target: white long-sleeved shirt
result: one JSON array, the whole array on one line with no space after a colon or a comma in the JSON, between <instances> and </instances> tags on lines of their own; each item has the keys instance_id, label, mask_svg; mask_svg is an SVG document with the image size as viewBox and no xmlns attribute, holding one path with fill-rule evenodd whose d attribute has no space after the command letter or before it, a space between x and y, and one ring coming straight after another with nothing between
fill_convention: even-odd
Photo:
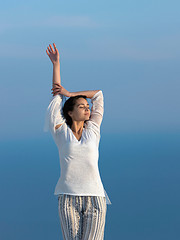
<instances>
[{"instance_id":1,"label":"white long-sleeved shirt","mask_svg":"<svg viewBox=\"0 0 180 240\"><path fill-rule=\"evenodd\" d=\"M65 97L64 95L60 94L53 96L47 109L46 114L45 120L44 131L48 131L50 129L51 133L59 151L60 165L61 172L60 177L56 185L54 193L56 195L62 194L66 194L84 196L104 196L106 199L106 204L112 204L103 186L100 175L98 166L99 152L100 130L100 126L103 118L104 108L104 103L103 94L101 90L94 94L94 95L91 99L92 106L90 118L84 125L81 138L80 140L77 140L70 127L67 125L62 113L62 108L63 106L62 101ZM54 129L57 124L62 124L58 129Z\"/></svg>"}]
</instances>

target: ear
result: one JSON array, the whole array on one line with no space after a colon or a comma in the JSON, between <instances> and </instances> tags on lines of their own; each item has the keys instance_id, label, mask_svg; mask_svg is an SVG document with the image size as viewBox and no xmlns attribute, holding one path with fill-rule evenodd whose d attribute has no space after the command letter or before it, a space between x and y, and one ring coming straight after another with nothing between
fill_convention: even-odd
<instances>
[{"instance_id":1,"label":"ear","mask_svg":"<svg viewBox=\"0 0 180 240\"><path fill-rule=\"evenodd\" d=\"M72 114L72 111L68 111L68 114L71 118Z\"/></svg>"}]
</instances>

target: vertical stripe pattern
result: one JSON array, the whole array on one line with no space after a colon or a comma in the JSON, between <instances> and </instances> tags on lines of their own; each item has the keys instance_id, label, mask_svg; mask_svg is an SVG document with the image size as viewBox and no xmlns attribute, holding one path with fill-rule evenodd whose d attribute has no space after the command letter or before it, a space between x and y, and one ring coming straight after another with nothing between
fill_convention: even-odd
<instances>
[{"instance_id":1,"label":"vertical stripe pattern","mask_svg":"<svg viewBox=\"0 0 180 240\"><path fill-rule=\"evenodd\" d=\"M107 208L106 201L105 197L101 196L80 196L64 194L60 194L58 197L58 208L59 214L62 233L64 240L104 240L104 235L106 215Z\"/></svg>"}]
</instances>

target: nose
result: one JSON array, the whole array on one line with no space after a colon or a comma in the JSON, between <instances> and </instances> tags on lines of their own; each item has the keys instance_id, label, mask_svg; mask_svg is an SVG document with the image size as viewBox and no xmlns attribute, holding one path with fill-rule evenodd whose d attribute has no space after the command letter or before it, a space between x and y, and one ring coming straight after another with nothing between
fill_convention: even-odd
<instances>
[{"instance_id":1,"label":"nose","mask_svg":"<svg viewBox=\"0 0 180 240\"><path fill-rule=\"evenodd\" d=\"M85 111L86 109L88 112L89 108L90 107L85 107Z\"/></svg>"}]
</instances>

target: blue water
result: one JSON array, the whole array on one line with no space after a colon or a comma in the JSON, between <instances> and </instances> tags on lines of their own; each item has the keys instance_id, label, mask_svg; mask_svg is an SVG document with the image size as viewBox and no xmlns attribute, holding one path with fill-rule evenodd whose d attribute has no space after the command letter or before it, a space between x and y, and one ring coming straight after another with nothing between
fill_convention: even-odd
<instances>
[{"instance_id":1,"label":"blue water","mask_svg":"<svg viewBox=\"0 0 180 240\"><path fill-rule=\"evenodd\" d=\"M150 133L148 134L118 134L114 135L106 134L101 134L100 147L99 169L102 181L108 195L113 205L107 205L107 210L105 232L105 240L180 240L180 228L179 228L180 216L180 133L174 134L160 133ZM1 141L0 148L0 193L0 198L1 202L0 209L0 240L37 240L41 239L46 240L57 240L62 239L60 224L58 213L58 205L57 198L54 194L54 189L59 177L60 169L58 151L51 135L45 134L43 136L35 139L10 141Z\"/></svg>"}]
</instances>

